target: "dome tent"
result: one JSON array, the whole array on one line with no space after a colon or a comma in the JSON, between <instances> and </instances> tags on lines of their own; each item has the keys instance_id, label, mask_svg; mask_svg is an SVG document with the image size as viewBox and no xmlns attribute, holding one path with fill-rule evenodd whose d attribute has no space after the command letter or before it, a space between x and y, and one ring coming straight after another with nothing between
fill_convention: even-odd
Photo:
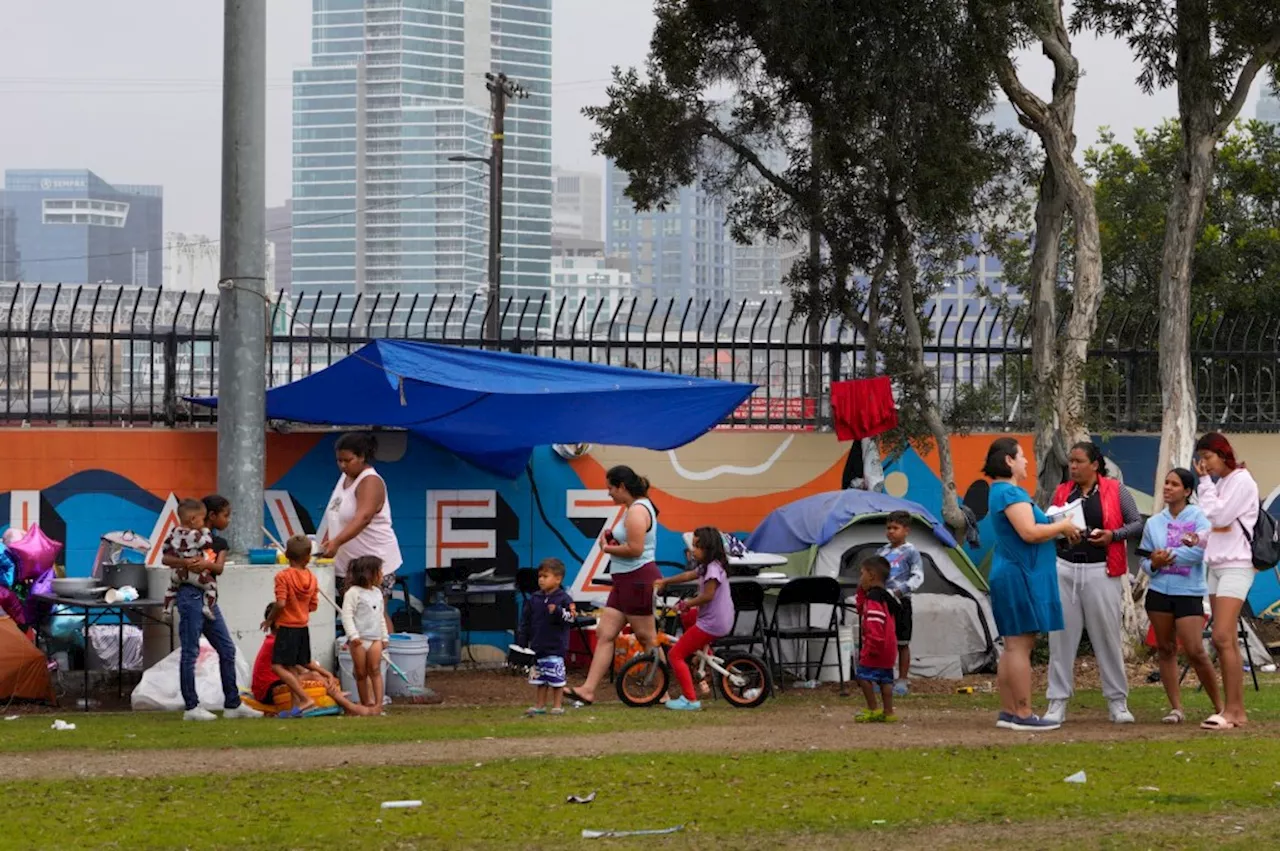
<instances>
[{"instance_id":1,"label":"dome tent","mask_svg":"<svg viewBox=\"0 0 1280 851\"><path fill-rule=\"evenodd\" d=\"M913 596L914 632L911 644L913 676L952 678L992 669L996 660L995 634L985 579L945 526L920 504L879 493L849 490L812 495L770 512L746 543L750 550L790 555L785 571L792 574L856 578L861 561L885 544L884 519L893 511L906 511L914 518L908 539L920 553L924 568L925 582Z\"/></svg>"}]
</instances>

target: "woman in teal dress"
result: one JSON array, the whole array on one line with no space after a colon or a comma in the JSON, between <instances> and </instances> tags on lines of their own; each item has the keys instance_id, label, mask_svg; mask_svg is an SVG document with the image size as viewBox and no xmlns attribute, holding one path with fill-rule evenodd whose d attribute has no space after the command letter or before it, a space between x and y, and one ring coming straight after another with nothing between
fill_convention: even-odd
<instances>
[{"instance_id":1,"label":"woman in teal dress","mask_svg":"<svg viewBox=\"0 0 1280 851\"><path fill-rule=\"evenodd\" d=\"M1029 460L1016 440L1002 437L991 444L983 471L992 481L989 496L989 511L995 535L995 546L988 580L993 614L1005 647L999 662L997 682L1002 706L996 726L1018 731L1045 731L1059 728L1060 723L1043 720L1031 712L1031 655L1038 634L1064 629L1058 584L1054 540L1061 535L1074 543L1082 533L1069 518L1051 522L1017 483L1025 478Z\"/></svg>"}]
</instances>

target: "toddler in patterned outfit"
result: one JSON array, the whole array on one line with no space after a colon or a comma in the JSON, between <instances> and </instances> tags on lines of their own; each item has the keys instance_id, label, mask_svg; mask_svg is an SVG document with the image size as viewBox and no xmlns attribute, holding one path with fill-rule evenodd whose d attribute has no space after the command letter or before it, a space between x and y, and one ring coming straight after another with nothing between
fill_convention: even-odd
<instances>
[{"instance_id":1,"label":"toddler in patterned outfit","mask_svg":"<svg viewBox=\"0 0 1280 851\"><path fill-rule=\"evenodd\" d=\"M217 600L217 584L215 575L207 569L196 571L196 567L207 560L211 560L212 535L205 526L206 508L202 501L194 499L184 499L179 502L177 510L179 525L173 529L165 541L162 552L166 565L172 567L170 585L164 597L164 613L168 617L176 600L178 590L184 583L201 589L203 593L202 613L207 620L214 620L213 607Z\"/></svg>"}]
</instances>

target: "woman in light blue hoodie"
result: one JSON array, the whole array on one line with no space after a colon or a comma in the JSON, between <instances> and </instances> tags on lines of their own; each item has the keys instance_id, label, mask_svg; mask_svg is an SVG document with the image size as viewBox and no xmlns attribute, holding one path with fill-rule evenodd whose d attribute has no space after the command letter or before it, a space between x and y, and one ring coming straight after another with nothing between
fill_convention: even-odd
<instances>
[{"instance_id":1,"label":"woman in light blue hoodie","mask_svg":"<svg viewBox=\"0 0 1280 851\"><path fill-rule=\"evenodd\" d=\"M1223 710L1214 670L1203 644L1204 598L1208 591L1205 573L1203 539L1212 525L1198 506L1188 503L1196 488L1196 478L1191 471L1179 468L1169 471L1163 486L1164 509L1146 522L1140 550L1146 555L1141 562L1142 570L1151 577L1145 605L1156 637L1161 679L1172 708L1162 721L1170 725L1184 722L1177 665L1178 644L1182 647L1218 714Z\"/></svg>"}]
</instances>

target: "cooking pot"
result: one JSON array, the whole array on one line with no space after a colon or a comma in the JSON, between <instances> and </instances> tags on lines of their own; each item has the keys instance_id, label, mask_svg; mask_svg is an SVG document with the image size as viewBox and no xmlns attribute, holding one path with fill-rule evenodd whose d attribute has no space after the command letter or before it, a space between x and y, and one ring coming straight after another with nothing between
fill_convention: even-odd
<instances>
[{"instance_id":1,"label":"cooking pot","mask_svg":"<svg viewBox=\"0 0 1280 851\"><path fill-rule=\"evenodd\" d=\"M102 564L101 569L102 585L117 589L130 586L144 593L148 585L146 569L145 565L137 563L119 563L117 564Z\"/></svg>"}]
</instances>

